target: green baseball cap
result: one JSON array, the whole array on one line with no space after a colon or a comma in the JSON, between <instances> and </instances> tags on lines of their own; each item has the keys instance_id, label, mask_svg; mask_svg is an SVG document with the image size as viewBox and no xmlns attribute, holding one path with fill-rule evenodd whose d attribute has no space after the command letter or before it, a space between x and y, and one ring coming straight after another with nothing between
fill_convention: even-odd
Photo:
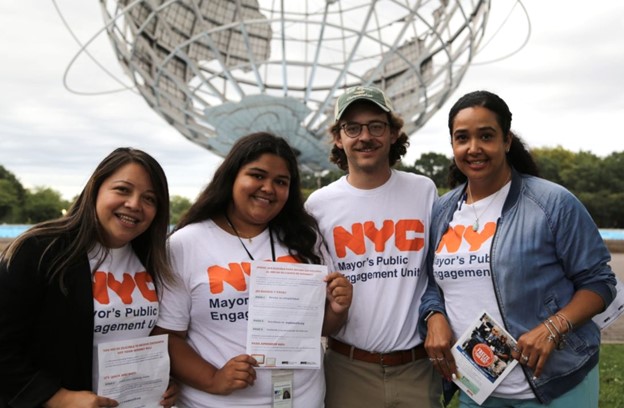
<instances>
[{"instance_id":1,"label":"green baseball cap","mask_svg":"<svg viewBox=\"0 0 624 408\"><path fill-rule=\"evenodd\" d=\"M381 89L375 87L365 86L355 86L347 89L338 99L335 106L335 120L338 121L349 105L358 100L366 100L374 103L386 112L392 111L392 106L390 101Z\"/></svg>"}]
</instances>

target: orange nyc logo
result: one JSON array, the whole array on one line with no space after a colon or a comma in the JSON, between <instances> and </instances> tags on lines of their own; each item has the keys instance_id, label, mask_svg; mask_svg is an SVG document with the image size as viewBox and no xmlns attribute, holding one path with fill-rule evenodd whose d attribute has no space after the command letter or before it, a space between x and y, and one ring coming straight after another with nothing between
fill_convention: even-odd
<instances>
[{"instance_id":1,"label":"orange nyc logo","mask_svg":"<svg viewBox=\"0 0 624 408\"><path fill-rule=\"evenodd\" d=\"M341 226L336 226L333 231L335 251L339 258L344 258L347 253L347 248L351 250L354 254L361 255L365 254L367 250L367 239L373 244L375 252L384 252L386 245L389 241L400 251L418 251L424 249L425 239L424 237L425 229L424 223L420 220L414 219L403 219L398 221L388 220L384 220L381 228L377 228L374 222L370 221L362 223L354 223L349 231L345 228ZM394 240L390 239L394 236Z\"/></svg>"},{"instance_id":2,"label":"orange nyc logo","mask_svg":"<svg viewBox=\"0 0 624 408\"><path fill-rule=\"evenodd\" d=\"M92 283L94 299L101 304L110 304L109 289L118 295L124 304L133 304L132 295L136 287L143 297L150 302L155 302L158 300L151 276L146 271L138 272L133 276L127 273L123 273L123 279L120 283L113 274L109 272L96 271L93 275L93 281Z\"/></svg>"},{"instance_id":3,"label":"orange nyc logo","mask_svg":"<svg viewBox=\"0 0 624 408\"><path fill-rule=\"evenodd\" d=\"M241 263L229 263L227 268L215 265L208 268L207 272L210 285L210 290L212 294L218 294L223 292L225 282L238 291L244 293L247 289L247 281L246 277L250 275L251 269L251 263L247 262L243 262ZM277 258L276 262L298 263L297 259L290 255L286 255Z\"/></svg>"},{"instance_id":4,"label":"orange nyc logo","mask_svg":"<svg viewBox=\"0 0 624 408\"><path fill-rule=\"evenodd\" d=\"M436 250L436 253L440 253L445 246L448 253L454 253L458 251L462 242L469 243L469 252L478 251L484 243L493 236L496 230L496 222L487 222L481 232L475 232L471 226L457 225L453 227L449 227L446 233L442 237L440 242Z\"/></svg>"}]
</instances>

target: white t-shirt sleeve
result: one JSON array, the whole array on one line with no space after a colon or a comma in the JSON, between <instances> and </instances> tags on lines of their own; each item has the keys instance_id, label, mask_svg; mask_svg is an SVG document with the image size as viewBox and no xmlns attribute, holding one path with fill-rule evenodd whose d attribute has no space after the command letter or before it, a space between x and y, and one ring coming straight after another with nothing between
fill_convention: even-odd
<instances>
[{"instance_id":1,"label":"white t-shirt sleeve","mask_svg":"<svg viewBox=\"0 0 624 408\"><path fill-rule=\"evenodd\" d=\"M184 262L185 257L184 248L174 235L170 238L169 247L171 263L175 280L174 282L164 286L162 291L159 317L157 325L167 330L182 331L186 331L190 322L191 298L189 290L189 275Z\"/></svg>"}]
</instances>

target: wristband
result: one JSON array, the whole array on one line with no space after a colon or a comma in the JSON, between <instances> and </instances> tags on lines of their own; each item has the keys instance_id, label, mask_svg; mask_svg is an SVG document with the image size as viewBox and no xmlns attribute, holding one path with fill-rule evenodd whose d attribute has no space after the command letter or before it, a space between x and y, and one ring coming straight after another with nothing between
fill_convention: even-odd
<instances>
[{"instance_id":1,"label":"wristband","mask_svg":"<svg viewBox=\"0 0 624 408\"><path fill-rule=\"evenodd\" d=\"M435 314L437 313L441 313L440 311L432 310L428 312L428 313L423 320L426 324L430 318Z\"/></svg>"}]
</instances>

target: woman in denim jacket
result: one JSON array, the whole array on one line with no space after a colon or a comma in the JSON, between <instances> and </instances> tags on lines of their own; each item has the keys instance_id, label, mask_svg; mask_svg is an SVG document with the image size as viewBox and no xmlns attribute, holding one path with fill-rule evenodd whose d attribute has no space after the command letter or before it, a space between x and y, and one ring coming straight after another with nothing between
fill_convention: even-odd
<instances>
[{"instance_id":1,"label":"woman in denim jacket","mask_svg":"<svg viewBox=\"0 0 624 408\"><path fill-rule=\"evenodd\" d=\"M449 111L449 124L454 160L449 179L453 190L443 196L434 206L428 267L429 285L420 309L421 327L427 334L425 346L432 362L447 380L458 373L450 348L484 309L518 341L512 356L519 362L481 405L488 407L598 407L598 366L600 331L591 319L606 308L615 296L615 277L609 265L610 255L593 220L580 202L566 188L537 177L537 167L520 139L511 132L511 113L505 102L495 94L485 91L477 91L462 96ZM460 407L479 406L462 391L460 397Z\"/></svg>"}]
</instances>

